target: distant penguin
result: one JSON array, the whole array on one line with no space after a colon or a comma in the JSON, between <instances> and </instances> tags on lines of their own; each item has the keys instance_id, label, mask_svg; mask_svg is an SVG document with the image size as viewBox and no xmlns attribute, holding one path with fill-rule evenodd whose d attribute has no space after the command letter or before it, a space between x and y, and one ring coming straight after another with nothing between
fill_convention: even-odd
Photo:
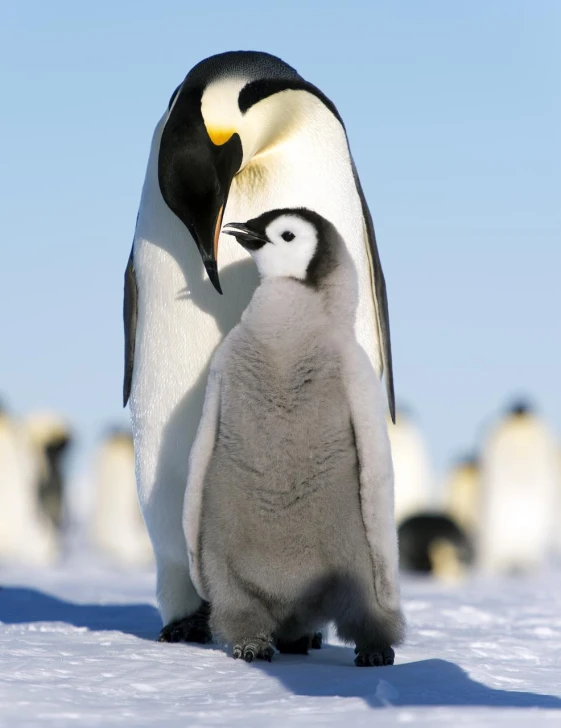
<instances>
[{"instance_id":1,"label":"distant penguin","mask_svg":"<svg viewBox=\"0 0 561 728\"><path fill-rule=\"evenodd\" d=\"M251 219L272 208L304 206L330 218L341 232L358 273L359 300L355 324L356 335L379 375L384 372L390 411L395 410L387 296L373 223L349 146L344 124L333 102L279 58L263 52L235 51L206 58L192 69L175 92L154 133L131 252L125 275L125 359L124 402L129 401L136 453L139 499L156 555L157 595L164 626L161 641L199 641L206 610L191 582L181 521L189 454L200 420L211 356L224 336L237 324L257 285L257 276L246 252L221 233L222 221ZM220 277L216 265L220 249Z\"/></svg>"},{"instance_id":2,"label":"distant penguin","mask_svg":"<svg viewBox=\"0 0 561 728\"><path fill-rule=\"evenodd\" d=\"M482 459L482 506L478 539L478 563L487 572L517 573L533 570L543 565L551 545L555 521L554 506L559 485L557 453L554 440L547 427L525 402L520 402L511 408L504 420L493 429L484 445Z\"/></svg>"},{"instance_id":3,"label":"distant penguin","mask_svg":"<svg viewBox=\"0 0 561 728\"><path fill-rule=\"evenodd\" d=\"M561 448L558 448L558 469L557 492L555 507L554 509L555 513L555 522L552 543L552 550L557 563L561 563Z\"/></svg>"},{"instance_id":4,"label":"distant penguin","mask_svg":"<svg viewBox=\"0 0 561 728\"><path fill-rule=\"evenodd\" d=\"M447 514L471 537L475 537L480 523L481 499L481 479L480 464L478 458L471 456L460 460L451 469L444 483L444 503Z\"/></svg>"},{"instance_id":5,"label":"distant penguin","mask_svg":"<svg viewBox=\"0 0 561 728\"><path fill-rule=\"evenodd\" d=\"M41 465L30 437L24 425L11 417L4 411L0 411L0 563L24 563L32 565L47 565L53 563L59 553L58 537L52 522L40 508L38 494L41 471Z\"/></svg>"},{"instance_id":6,"label":"distant penguin","mask_svg":"<svg viewBox=\"0 0 561 728\"><path fill-rule=\"evenodd\" d=\"M184 521L192 577L201 597L211 602L211 632L232 645L234 658L271 660L276 640L297 641L332 620L341 639L354 643L357 666L393 665L393 647L403 639L403 621L400 604L391 456L385 420L385 404L381 385L367 356L356 340L353 324L358 297L355 268L335 227L315 212L300 208L273 210L247 222L227 224L223 231L235 236L254 258L262 280L241 320L218 349L211 366L202 419L191 454Z\"/></svg>"},{"instance_id":7,"label":"distant penguin","mask_svg":"<svg viewBox=\"0 0 561 728\"><path fill-rule=\"evenodd\" d=\"M99 549L115 561L123 565L136 565L143 566L152 563L153 555L150 542L137 500L133 444L132 437L129 432L117 428L112 430L104 437L97 454L94 479L94 509L92 525L92 538Z\"/></svg>"},{"instance_id":8,"label":"distant penguin","mask_svg":"<svg viewBox=\"0 0 561 728\"><path fill-rule=\"evenodd\" d=\"M41 507L51 520L54 526L58 529L62 528L65 504L65 484L64 461L72 441L72 435L66 422L60 417L52 413L38 412L26 416L24 424L34 446L40 463L40 479L38 491L39 500Z\"/></svg>"},{"instance_id":9,"label":"distant penguin","mask_svg":"<svg viewBox=\"0 0 561 728\"><path fill-rule=\"evenodd\" d=\"M445 581L456 581L466 574L466 570L473 562L473 546L465 531L446 514L426 512L418 514L404 520L398 529L400 566L405 571L418 572L431 575Z\"/></svg>"},{"instance_id":10,"label":"distant penguin","mask_svg":"<svg viewBox=\"0 0 561 728\"><path fill-rule=\"evenodd\" d=\"M420 430L406 410L400 408L397 413L395 426L389 423L388 429L391 447L395 481L395 511L396 521L399 525L404 519L433 506L433 472L426 444Z\"/></svg>"}]
</instances>

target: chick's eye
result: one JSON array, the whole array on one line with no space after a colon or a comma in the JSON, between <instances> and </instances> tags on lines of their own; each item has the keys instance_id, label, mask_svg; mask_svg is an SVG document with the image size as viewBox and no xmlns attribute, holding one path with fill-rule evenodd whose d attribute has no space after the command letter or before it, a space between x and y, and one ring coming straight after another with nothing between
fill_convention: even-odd
<instances>
[{"instance_id":1,"label":"chick's eye","mask_svg":"<svg viewBox=\"0 0 561 728\"><path fill-rule=\"evenodd\" d=\"M287 242L291 242L295 237L294 233L290 231L286 231L281 234L282 239L286 241Z\"/></svg>"}]
</instances>

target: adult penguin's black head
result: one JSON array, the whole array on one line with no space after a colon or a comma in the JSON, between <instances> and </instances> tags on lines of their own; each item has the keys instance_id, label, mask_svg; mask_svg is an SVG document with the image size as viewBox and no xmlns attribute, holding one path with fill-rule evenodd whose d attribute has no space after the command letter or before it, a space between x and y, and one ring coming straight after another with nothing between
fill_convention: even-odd
<instances>
[{"instance_id":1,"label":"adult penguin's black head","mask_svg":"<svg viewBox=\"0 0 561 728\"><path fill-rule=\"evenodd\" d=\"M250 51L236 51L211 57L195 65L170 100L168 117L163 128L158 159L158 174L160 189L165 202L187 227L196 242L209 277L217 290L221 292L217 269L218 241L225 207L233 178L274 134L279 134L279 125L290 123L289 119L279 121L275 118L255 124L246 120L245 113L259 102L284 90L304 90L318 97L339 117L334 106L317 88L307 82L290 66L272 55Z\"/></svg>"}]
</instances>

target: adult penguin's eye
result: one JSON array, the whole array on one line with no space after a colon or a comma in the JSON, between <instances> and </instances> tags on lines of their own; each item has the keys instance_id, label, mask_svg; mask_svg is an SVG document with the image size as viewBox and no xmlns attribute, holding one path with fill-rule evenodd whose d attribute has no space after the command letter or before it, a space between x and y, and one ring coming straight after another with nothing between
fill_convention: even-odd
<instances>
[{"instance_id":1,"label":"adult penguin's eye","mask_svg":"<svg viewBox=\"0 0 561 728\"><path fill-rule=\"evenodd\" d=\"M281 236L283 240L287 241L285 242L290 242L295 238L295 234L290 231L286 230L288 231L283 232Z\"/></svg>"}]
</instances>

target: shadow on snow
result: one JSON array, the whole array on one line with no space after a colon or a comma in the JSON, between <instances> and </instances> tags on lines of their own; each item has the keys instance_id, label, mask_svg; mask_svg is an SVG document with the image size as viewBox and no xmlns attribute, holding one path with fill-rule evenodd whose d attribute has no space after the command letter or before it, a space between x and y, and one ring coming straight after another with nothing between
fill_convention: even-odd
<instances>
[{"instance_id":1,"label":"shadow on snow","mask_svg":"<svg viewBox=\"0 0 561 728\"><path fill-rule=\"evenodd\" d=\"M118 631L145 639L155 640L161 626L161 620L157 608L147 604L80 604L67 601L32 588L2 587L0 591L0 622L7 624L19 624L37 622L61 622L95 631Z\"/></svg>"},{"instance_id":2,"label":"shadow on snow","mask_svg":"<svg viewBox=\"0 0 561 728\"><path fill-rule=\"evenodd\" d=\"M294 695L314 697L355 697L363 699L372 707L403 706L475 706L484 707L561 709L561 698L548 695L490 688L471 679L464 670L454 663L439 659L430 659L401 664L386 668L356 668L353 663L354 654L351 648L327 645L320 652L314 651L307 657L276 655L272 663L255 663L252 667L277 680ZM61 622L95 631L118 631L148 640L154 640L161 626L158 610L147 604L79 604L63 600L31 588L5 587L0 590L0 622L7 624L19 624L37 622Z\"/></svg>"},{"instance_id":3,"label":"shadow on snow","mask_svg":"<svg viewBox=\"0 0 561 728\"><path fill-rule=\"evenodd\" d=\"M487 707L561 709L561 698L547 695L490 688L471 679L461 667L449 661L438 659L429 659L381 668L358 668L354 666L354 652L351 648L327 645L319 652L313 652L307 657L279 656L271 664L255 663L256 667L278 680L295 695L308 696L362 697L371 707L408 706L472 706ZM302 670L303 661L310 661L306 670Z\"/></svg>"}]
</instances>

